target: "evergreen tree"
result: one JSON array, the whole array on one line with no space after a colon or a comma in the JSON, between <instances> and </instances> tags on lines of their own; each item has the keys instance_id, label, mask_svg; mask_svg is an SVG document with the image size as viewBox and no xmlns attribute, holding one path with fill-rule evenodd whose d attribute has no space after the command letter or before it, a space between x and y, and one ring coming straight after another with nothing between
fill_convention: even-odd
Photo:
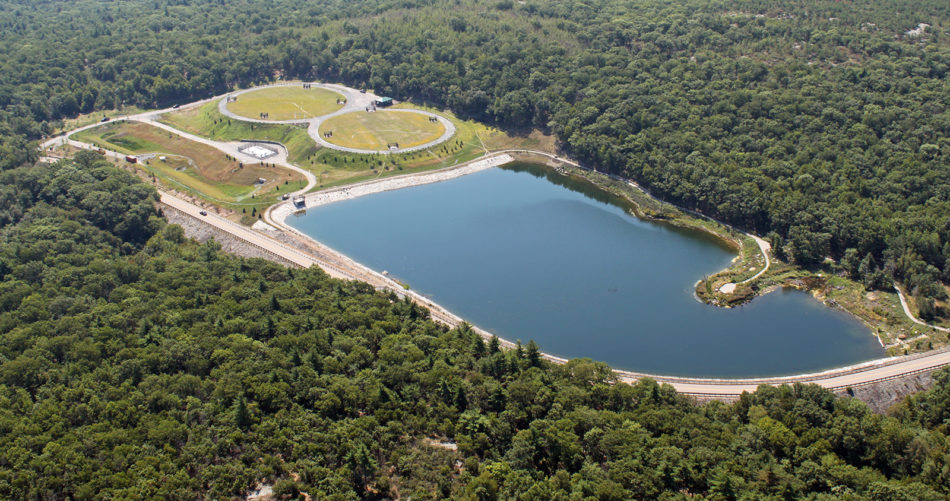
<instances>
[{"instance_id":1,"label":"evergreen tree","mask_svg":"<svg viewBox=\"0 0 950 501\"><path fill-rule=\"evenodd\" d=\"M236 400L233 409L233 421L237 427L243 430L247 430L251 424L251 417L248 409L246 400L244 395L242 393Z\"/></svg>"},{"instance_id":2,"label":"evergreen tree","mask_svg":"<svg viewBox=\"0 0 950 501\"><path fill-rule=\"evenodd\" d=\"M541 355L540 348L534 340L530 340L527 346L526 351L526 356L528 363L530 367L539 367L541 362Z\"/></svg>"}]
</instances>

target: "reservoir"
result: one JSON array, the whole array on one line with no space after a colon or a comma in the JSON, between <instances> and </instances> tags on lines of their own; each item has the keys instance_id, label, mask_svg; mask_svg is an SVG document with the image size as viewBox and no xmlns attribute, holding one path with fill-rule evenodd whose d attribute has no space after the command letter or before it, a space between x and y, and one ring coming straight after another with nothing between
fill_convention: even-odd
<instances>
[{"instance_id":1,"label":"reservoir","mask_svg":"<svg viewBox=\"0 0 950 501\"><path fill-rule=\"evenodd\" d=\"M879 358L885 353L866 327L848 314L827 308L805 292L775 291L738 308L724 309L699 303L692 290L696 281L727 267L736 253L706 234L642 220L630 214L624 203L590 185L533 164L510 164L443 182L384 192L313 208L287 222L313 238L378 271L387 270L390 275L472 323L508 340L535 340L545 352L565 358L589 357L622 369L655 374L707 377L750 377L812 372Z\"/></svg>"}]
</instances>

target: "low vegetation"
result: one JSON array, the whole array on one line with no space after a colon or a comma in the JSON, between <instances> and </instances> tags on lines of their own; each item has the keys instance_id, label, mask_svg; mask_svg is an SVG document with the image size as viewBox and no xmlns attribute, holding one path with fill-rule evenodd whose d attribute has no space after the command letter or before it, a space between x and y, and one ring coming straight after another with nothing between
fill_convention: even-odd
<instances>
[{"instance_id":1,"label":"low vegetation","mask_svg":"<svg viewBox=\"0 0 950 501\"><path fill-rule=\"evenodd\" d=\"M87 113L83 113L73 118L68 118L61 121L61 125L57 128L53 130L53 134L62 134L73 130L77 128L100 122L104 119L112 119L120 117L138 114L146 111L136 106L125 106L120 109L111 109L92 111Z\"/></svg>"},{"instance_id":2,"label":"low vegetation","mask_svg":"<svg viewBox=\"0 0 950 501\"><path fill-rule=\"evenodd\" d=\"M303 160L313 155L319 148L309 135L305 127L295 125L255 123L229 118L219 113L217 102L211 102L203 105L174 111L161 115L160 121L178 129L202 137L219 141L237 141L245 139L253 139L273 141L283 144L288 149L288 160L297 165L303 165Z\"/></svg>"},{"instance_id":3,"label":"low vegetation","mask_svg":"<svg viewBox=\"0 0 950 501\"><path fill-rule=\"evenodd\" d=\"M492 150L515 148L542 148L553 149L551 138L534 131L529 135L519 137L471 120L459 119L449 112L410 104L400 104L400 108L417 109L433 113L438 113L451 120L456 127L457 134L446 142L425 150L401 154L355 154L319 148L304 128L291 125L254 123L228 118L220 114L216 103L207 103L198 107L192 107L164 114L161 118L162 122L187 132L214 140L229 141L244 139L257 139L281 142L288 150L290 162L312 171L319 178L318 189L394 175L448 167L477 158Z\"/></svg>"},{"instance_id":4,"label":"low vegetation","mask_svg":"<svg viewBox=\"0 0 950 501\"><path fill-rule=\"evenodd\" d=\"M291 191L306 184L299 173L264 163L243 163L216 149L144 123L120 121L85 130L74 135L75 139L109 150L142 157L139 163L143 168L171 188L193 194L226 208L238 208L249 210L266 206L275 200L258 200L257 195ZM259 179L265 179L265 183L259 183Z\"/></svg>"},{"instance_id":5,"label":"low vegetation","mask_svg":"<svg viewBox=\"0 0 950 501\"><path fill-rule=\"evenodd\" d=\"M314 118L328 114L341 108L343 96L335 92L318 87L304 88L297 86L286 86L270 87L251 91L235 96L236 100L228 103L227 107L229 111L241 116L253 119L264 119L274 121Z\"/></svg>"},{"instance_id":6,"label":"low vegetation","mask_svg":"<svg viewBox=\"0 0 950 501\"><path fill-rule=\"evenodd\" d=\"M320 134L331 134L325 139L332 144L356 149L371 150L386 150L392 145L396 145L400 148L409 148L422 145L438 139L445 131L445 127L438 121L432 122L428 116L416 113L384 110L378 110L374 112L354 112L336 116L328 119L321 124Z\"/></svg>"}]
</instances>

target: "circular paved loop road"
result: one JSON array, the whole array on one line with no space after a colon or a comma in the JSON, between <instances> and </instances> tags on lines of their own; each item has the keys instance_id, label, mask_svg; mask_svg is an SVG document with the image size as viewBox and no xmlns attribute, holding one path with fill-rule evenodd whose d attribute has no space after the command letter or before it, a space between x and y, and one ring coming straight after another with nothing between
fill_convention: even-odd
<instances>
[{"instance_id":1,"label":"circular paved loop road","mask_svg":"<svg viewBox=\"0 0 950 501\"><path fill-rule=\"evenodd\" d=\"M378 150L351 148L333 144L325 140L319 132L320 125L327 119L348 113L365 112L366 108L373 105L379 97L371 92L364 93L341 85L312 82L307 84L335 92L344 96L346 103L342 108L332 113L309 119L275 120L264 120L250 118L233 113L227 107L228 97L271 87L301 86L303 82L296 83L285 83L256 87L231 93L220 99L218 108L221 114L234 119L249 122L275 124L308 124L308 134L320 146L344 152L364 154L391 153L404 153L426 149L446 141L455 134L456 128L448 119L436 114L418 110L402 109L389 109L385 111L391 111L420 114L437 118L446 131L437 139L424 144L412 147L393 149Z\"/></svg>"}]
</instances>

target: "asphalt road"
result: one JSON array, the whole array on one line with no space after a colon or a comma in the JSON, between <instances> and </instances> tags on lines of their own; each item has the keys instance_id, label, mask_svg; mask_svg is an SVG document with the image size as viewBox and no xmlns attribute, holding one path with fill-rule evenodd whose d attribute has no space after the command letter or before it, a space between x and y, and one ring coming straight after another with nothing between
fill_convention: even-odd
<instances>
[{"instance_id":1,"label":"asphalt road","mask_svg":"<svg viewBox=\"0 0 950 501\"><path fill-rule=\"evenodd\" d=\"M212 213L205 211L201 208L169 193L160 191L160 199L162 203L200 220L248 243L304 268L319 264L313 257L248 228ZM349 278L349 276L339 272L339 278ZM327 270L334 272L338 270ZM337 273L329 273L333 275Z\"/></svg>"},{"instance_id":2,"label":"asphalt road","mask_svg":"<svg viewBox=\"0 0 950 501\"><path fill-rule=\"evenodd\" d=\"M659 381L671 384L678 392L703 397L736 397L745 392L753 392L761 384L777 385L799 383L813 383L832 390L836 390L867 385L898 378L907 375L930 371L950 364L950 351L945 350L916 355L877 360L856 366L834 369L820 374L774 378L739 380L724 380L669 378L662 376L649 376ZM620 379L629 382L645 376L620 373Z\"/></svg>"}]
</instances>

